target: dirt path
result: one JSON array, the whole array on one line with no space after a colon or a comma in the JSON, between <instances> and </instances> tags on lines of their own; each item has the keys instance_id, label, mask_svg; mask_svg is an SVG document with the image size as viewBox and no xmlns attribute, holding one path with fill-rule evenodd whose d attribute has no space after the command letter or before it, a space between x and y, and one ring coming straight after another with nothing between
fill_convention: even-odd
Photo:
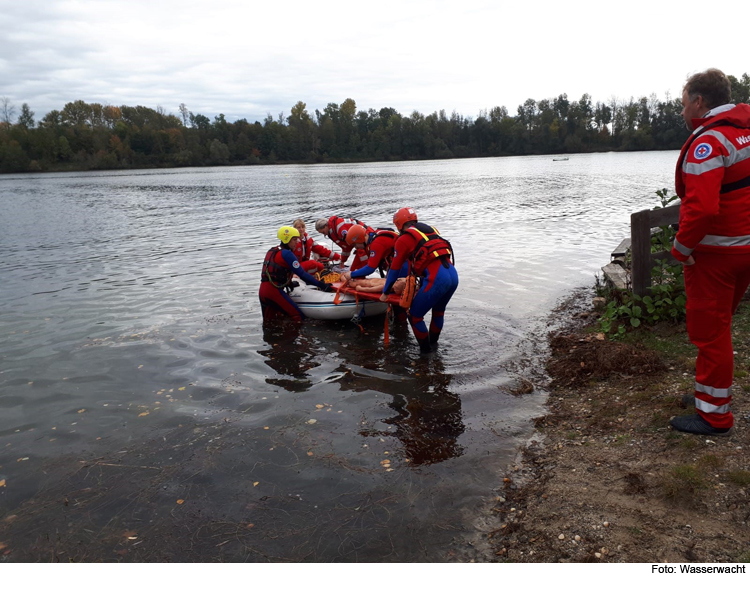
<instances>
[{"instance_id":1,"label":"dirt path","mask_svg":"<svg viewBox=\"0 0 750 591\"><path fill-rule=\"evenodd\" d=\"M524 450L522 463L507 473L493 509L501 525L489 535L494 560L525 562L750 562L750 349L750 302L744 302L734 318L734 340L736 352L734 403L735 427L729 437L709 438L675 432L668 425L669 417L694 411L680 407L682 394L692 392L696 349L690 345L684 327L661 327L628 335L624 342L607 341L596 333L596 312L562 307L557 313L574 316L566 329L550 338L551 355L547 368L552 380L547 414L535 423L542 437Z\"/></svg>"}]
</instances>

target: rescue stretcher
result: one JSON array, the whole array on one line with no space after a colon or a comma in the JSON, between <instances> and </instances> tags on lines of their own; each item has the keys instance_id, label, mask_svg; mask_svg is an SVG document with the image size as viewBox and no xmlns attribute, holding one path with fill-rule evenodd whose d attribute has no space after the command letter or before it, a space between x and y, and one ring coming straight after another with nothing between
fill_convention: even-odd
<instances>
[{"instance_id":1,"label":"rescue stretcher","mask_svg":"<svg viewBox=\"0 0 750 591\"><path fill-rule=\"evenodd\" d=\"M334 292L324 292L302 282L288 295L306 317L315 319L332 320L351 320L358 321L365 317L378 316L387 312L389 304L398 305L402 296L395 294L389 294L387 302L380 302L380 293L363 292L357 291L354 287L346 286L342 280L331 283Z\"/></svg>"}]
</instances>

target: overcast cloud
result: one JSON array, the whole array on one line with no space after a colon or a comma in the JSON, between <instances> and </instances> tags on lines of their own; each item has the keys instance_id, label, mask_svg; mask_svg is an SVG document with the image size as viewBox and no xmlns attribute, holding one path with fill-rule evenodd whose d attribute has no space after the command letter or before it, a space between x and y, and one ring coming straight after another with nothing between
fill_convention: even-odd
<instances>
[{"instance_id":1,"label":"overcast cloud","mask_svg":"<svg viewBox=\"0 0 750 591\"><path fill-rule=\"evenodd\" d=\"M482 109L505 105L512 115L526 98L538 100L566 93L572 101L589 92L594 102L651 95L678 97L686 75L713 66L738 77L749 70L744 46L727 29L737 17L749 13L744 2L729 1L716 6L722 18L712 18L710 9L688 9L688 2L669 9L654 1L487 2L478 0L365 2L330 0L280 3L226 0L206 1L85 0L73 1L0 0L0 97L9 97L17 109L26 101L39 117L76 99L104 104L159 107L176 114L179 104L210 117L224 113L228 119L262 120L268 114L289 113L291 106L301 99L311 112L352 97L360 109L391 107L406 115L415 109L425 114L442 109L473 117ZM712 30L701 30L703 23L717 23Z\"/></svg>"}]
</instances>

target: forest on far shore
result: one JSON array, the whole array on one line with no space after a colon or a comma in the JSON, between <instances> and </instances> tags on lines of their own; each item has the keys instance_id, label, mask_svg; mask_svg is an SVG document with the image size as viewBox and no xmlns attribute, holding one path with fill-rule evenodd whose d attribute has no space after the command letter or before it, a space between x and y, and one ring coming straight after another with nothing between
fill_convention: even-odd
<instances>
[{"instance_id":1,"label":"forest on far shore","mask_svg":"<svg viewBox=\"0 0 750 591\"><path fill-rule=\"evenodd\" d=\"M679 149L688 135L681 116L681 97L660 100L655 96L595 103L587 93L576 101L562 94L555 98L525 101L513 115L503 106L483 111L473 118L443 111L425 115L415 111L406 117L390 107L358 111L353 98L310 113L302 100L293 106L288 117L284 113L251 123L243 119L228 123L222 113L212 119L191 112L185 104L179 105L178 115L142 106L111 106L77 100L47 114L37 122L27 102L18 109L8 98L0 98L0 173L22 172L291 163L382 161L613 151L633 151ZM731 76L734 103L750 103L750 78L746 72L739 79Z\"/></svg>"}]
</instances>

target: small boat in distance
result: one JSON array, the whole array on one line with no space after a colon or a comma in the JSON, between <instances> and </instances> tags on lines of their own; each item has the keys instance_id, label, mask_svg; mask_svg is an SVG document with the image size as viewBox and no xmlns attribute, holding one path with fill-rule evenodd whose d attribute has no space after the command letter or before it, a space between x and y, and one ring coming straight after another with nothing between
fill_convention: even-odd
<instances>
[{"instance_id":1,"label":"small boat in distance","mask_svg":"<svg viewBox=\"0 0 750 591\"><path fill-rule=\"evenodd\" d=\"M551 160L556 161L568 161L569 159L569 157L555 157Z\"/></svg>"}]
</instances>

